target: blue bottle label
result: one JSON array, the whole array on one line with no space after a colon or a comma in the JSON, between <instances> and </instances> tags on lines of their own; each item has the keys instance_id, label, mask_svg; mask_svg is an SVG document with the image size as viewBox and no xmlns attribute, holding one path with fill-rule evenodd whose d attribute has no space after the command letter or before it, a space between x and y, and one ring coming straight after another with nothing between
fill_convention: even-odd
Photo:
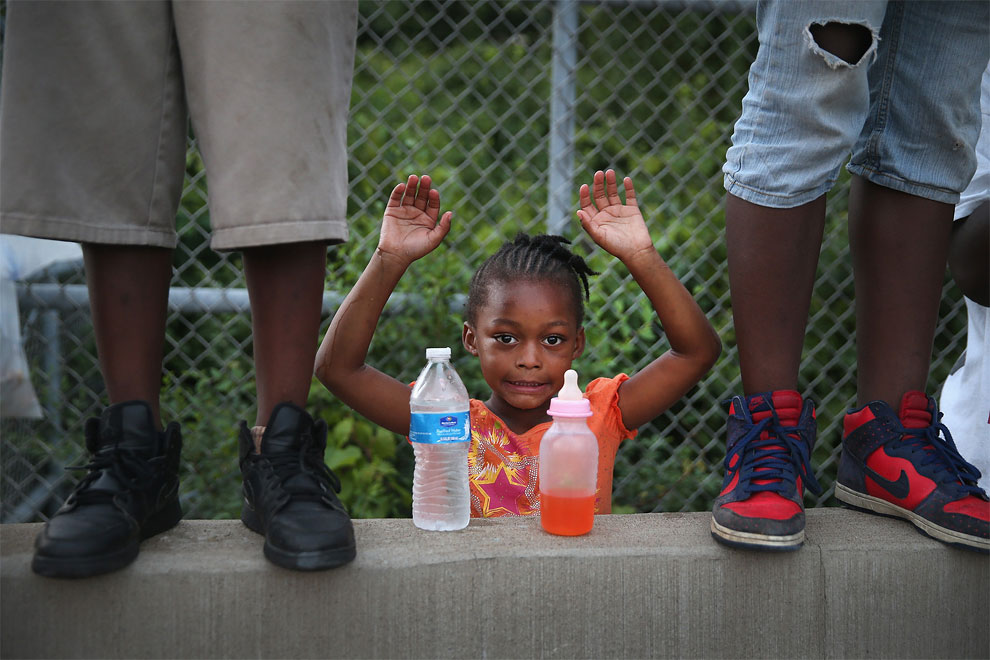
<instances>
[{"instance_id":1,"label":"blue bottle label","mask_svg":"<svg viewBox=\"0 0 990 660\"><path fill-rule=\"evenodd\" d=\"M413 442L436 444L440 443L467 442L470 438L469 412L466 410L461 412L445 413L411 413L409 440Z\"/></svg>"}]
</instances>

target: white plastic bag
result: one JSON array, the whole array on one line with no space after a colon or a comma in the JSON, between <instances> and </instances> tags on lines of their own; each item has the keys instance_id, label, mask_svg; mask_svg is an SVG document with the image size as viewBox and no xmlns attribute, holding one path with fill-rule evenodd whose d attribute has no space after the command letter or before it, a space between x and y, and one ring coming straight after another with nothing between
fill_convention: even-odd
<instances>
[{"instance_id":1,"label":"white plastic bag","mask_svg":"<svg viewBox=\"0 0 990 660\"><path fill-rule=\"evenodd\" d=\"M42 418L42 411L30 379L29 369L22 341L15 282L59 261L82 259L81 247L75 243L48 240L0 234L0 417L19 417Z\"/></svg>"}]
</instances>

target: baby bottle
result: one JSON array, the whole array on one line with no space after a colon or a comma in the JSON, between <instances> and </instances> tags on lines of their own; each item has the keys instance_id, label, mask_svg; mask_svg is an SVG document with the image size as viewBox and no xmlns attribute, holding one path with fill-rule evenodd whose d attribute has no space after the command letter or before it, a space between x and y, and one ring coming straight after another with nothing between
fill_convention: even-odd
<instances>
[{"instance_id":1,"label":"baby bottle","mask_svg":"<svg viewBox=\"0 0 990 660\"><path fill-rule=\"evenodd\" d=\"M542 528L553 534L575 536L584 534L592 530L598 467L598 442L585 421L592 415L589 401L584 398L577 383L578 373L572 369L565 372L563 389L552 399L548 411L554 422L542 439L539 454L540 507Z\"/></svg>"}]
</instances>

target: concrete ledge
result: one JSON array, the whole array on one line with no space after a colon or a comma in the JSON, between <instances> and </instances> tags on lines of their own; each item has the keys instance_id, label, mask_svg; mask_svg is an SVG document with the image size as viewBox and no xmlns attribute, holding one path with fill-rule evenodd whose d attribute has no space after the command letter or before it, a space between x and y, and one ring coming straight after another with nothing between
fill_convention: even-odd
<instances>
[{"instance_id":1,"label":"concrete ledge","mask_svg":"<svg viewBox=\"0 0 990 660\"><path fill-rule=\"evenodd\" d=\"M534 518L476 521L459 533L429 533L415 529L410 520L355 520L360 554L353 564L328 572L304 575L272 566L261 555L262 539L235 521L184 521L173 530L145 542L137 562L119 573L80 581L45 579L30 573L31 546L40 524L0 526L0 651L2 657L204 658L291 657L585 657L589 658L694 657L987 657L990 653L990 560L987 556L951 548L917 534L908 523L836 509L809 510L806 546L799 552L780 555L724 549L710 539L708 513L598 516L593 533L577 539L544 535Z\"/></svg>"}]
</instances>

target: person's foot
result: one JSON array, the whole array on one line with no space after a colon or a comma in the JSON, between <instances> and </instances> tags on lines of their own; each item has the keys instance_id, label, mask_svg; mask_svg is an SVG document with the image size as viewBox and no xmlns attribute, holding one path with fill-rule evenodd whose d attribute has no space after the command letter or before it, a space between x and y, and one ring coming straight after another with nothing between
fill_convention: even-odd
<instances>
[{"instance_id":1,"label":"person's foot","mask_svg":"<svg viewBox=\"0 0 990 660\"><path fill-rule=\"evenodd\" d=\"M181 447L181 438L178 424L172 422L162 433L156 429L150 407L145 401L131 401L113 405L105 409L100 418L89 419L85 426L86 444L92 456L85 475L56 514L48 521L36 539L32 568L35 573L51 577L81 578L109 572L125 567L138 556L140 541L174 527L182 517L178 494L178 472Z\"/></svg>"},{"instance_id":2,"label":"person's foot","mask_svg":"<svg viewBox=\"0 0 990 660\"><path fill-rule=\"evenodd\" d=\"M849 507L869 512L902 518L911 522L924 534L946 543L989 553L990 502L986 493L976 485L981 473L959 454L946 427L942 423L934 399L918 391L910 391L903 396L898 414L885 402L875 401L857 410L849 410L845 416L842 450L835 493L837 499Z\"/></svg>"},{"instance_id":3,"label":"person's foot","mask_svg":"<svg viewBox=\"0 0 990 660\"><path fill-rule=\"evenodd\" d=\"M803 490L805 486L817 494L821 490L810 468L810 454L816 438L815 406L811 400L802 402L799 392L782 390L732 398L727 423L728 437L723 488L713 507L710 532L716 541L730 546L775 551L787 551L799 549L804 542L805 516L803 505Z\"/></svg>"},{"instance_id":4,"label":"person's foot","mask_svg":"<svg viewBox=\"0 0 990 660\"><path fill-rule=\"evenodd\" d=\"M261 438L259 452L247 423L242 422L240 432L240 463L243 479L244 502L240 519L250 529L265 536L264 554L273 563L286 568L298 570L320 570L338 566L354 560L356 549L352 522L336 494L340 489L340 481L325 464L326 424L322 420L315 423L305 411L291 403L283 402L276 406Z\"/></svg>"}]
</instances>

